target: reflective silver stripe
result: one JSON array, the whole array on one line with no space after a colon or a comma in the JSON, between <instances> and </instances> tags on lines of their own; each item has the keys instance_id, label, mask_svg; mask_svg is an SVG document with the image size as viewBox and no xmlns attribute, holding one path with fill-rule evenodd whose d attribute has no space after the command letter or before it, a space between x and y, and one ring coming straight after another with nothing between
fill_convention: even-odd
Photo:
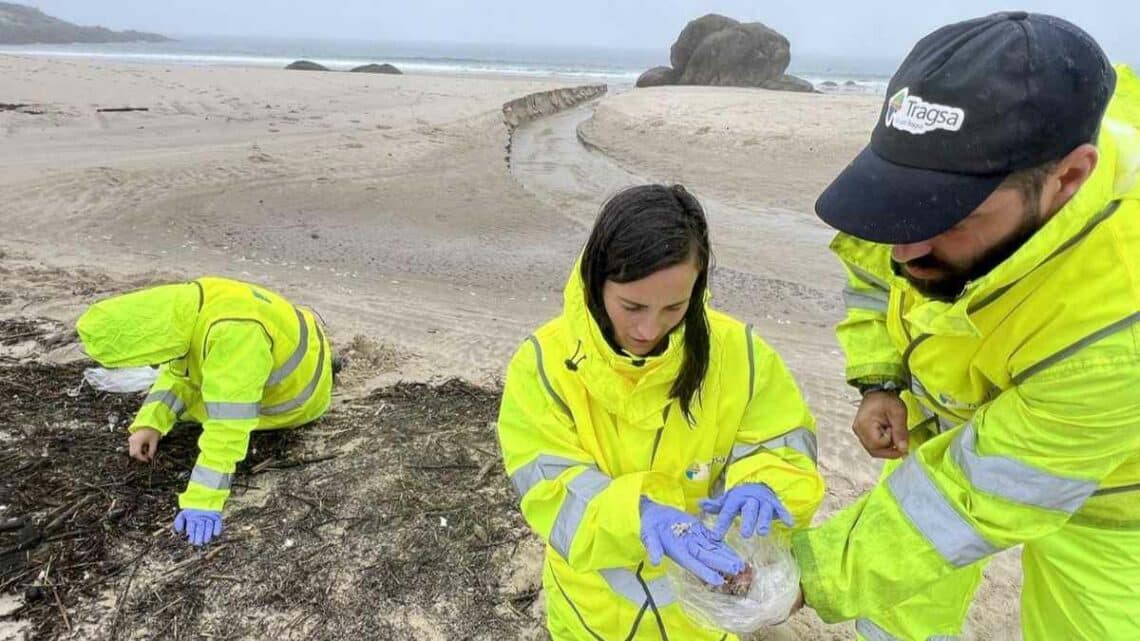
<instances>
[{"instance_id":1,"label":"reflective silver stripe","mask_svg":"<svg viewBox=\"0 0 1140 641\"><path fill-rule=\"evenodd\" d=\"M206 405L207 415L210 420L230 420L253 419L259 418L260 403L208 402Z\"/></svg>"},{"instance_id":2,"label":"reflective silver stripe","mask_svg":"<svg viewBox=\"0 0 1140 641\"><path fill-rule=\"evenodd\" d=\"M881 279L877 276L850 262L844 261L847 266L858 278L875 287L885 292L889 292L890 288L889 284Z\"/></svg>"},{"instance_id":3,"label":"reflective silver stripe","mask_svg":"<svg viewBox=\"0 0 1140 641\"><path fill-rule=\"evenodd\" d=\"M568 559L572 543L591 500L610 485L611 479L597 470L587 469L570 481L567 485L567 494L556 518L549 538L551 546L562 555L563 559Z\"/></svg>"},{"instance_id":4,"label":"reflective silver stripe","mask_svg":"<svg viewBox=\"0 0 1140 641\"><path fill-rule=\"evenodd\" d=\"M928 396L924 387L917 377L912 375L911 378L911 392L916 396L924 398Z\"/></svg>"},{"instance_id":5,"label":"reflective silver stripe","mask_svg":"<svg viewBox=\"0 0 1140 641\"><path fill-rule=\"evenodd\" d=\"M856 632L860 635L867 641L904 641L887 632L868 619L858 619L856 623Z\"/></svg>"},{"instance_id":6,"label":"reflective silver stripe","mask_svg":"<svg viewBox=\"0 0 1140 641\"><path fill-rule=\"evenodd\" d=\"M754 444L740 444L734 446L730 456L730 464L749 457L765 449L764 445L759 443Z\"/></svg>"},{"instance_id":7,"label":"reflective silver stripe","mask_svg":"<svg viewBox=\"0 0 1140 641\"><path fill-rule=\"evenodd\" d=\"M299 324L299 334L298 345L287 361L279 368L272 372L266 383L267 386L277 385L295 371L302 361L307 353L308 348L309 336L308 324L305 319L302 312L298 309L294 308Z\"/></svg>"},{"instance_id":8,"label":"reflective silver stripe","mask_svg":"<svg viewBox=\"0 0 1140 641\"><path fill-rule=\"evenodd\" d=\"M909 520L946 561L956 567L964 567L1001 550L985 540L956 510L936 486L916 457L911 455L887 478L887 486Z\"/></svg>"},{"instance_id":9,"label":"reflective silver stripe","mask_svg":"<svg viewBox=\"0 0 1140 641\"><path fill-rule=\"evenodd\" d=\"M230 489L232 481L232 474L219 472L197 464L193 469L190 479L190 481L212 489L219 490Z\"/></svg>"},{"instance_id":10,"label":"reflective silver stripe","mask_svg":"<svg viewBox=\"0 0 1140 641\"><path fill-rule=\"evenodd\" d=\"M152 391L143 401L144 406L151 403L158 402L168 407L173 414L178 417L186 407L184 402L175 394L173 390Z\"/></svg>"},{"instance_id":11,"label":"reflective silver stripe","mask_svg":"<svg viewBox=\"0 0 1140 641\"><path fill-rule=\"evenodd\" d=\"M555 479L566 471L578 466L593 466L590 464L572 460L561 457L543 454L527 464L517 469L510 477L513 484L521 497L525 496L532 488L542 481Z\"/></svg>"},{"instance_id":12,"label":"reflective silver stripe","mask_svg":"<svg viewBox=\"0 0 1140 641\"><path fill-rule=\"evenodd\" d=\"M572 419L573 415L569 407L557 394L550 383L545 371L541 345L535 336L531 335L526 339L533 344L536 354L538 372L541 380L548 394L568 417Z\"/></svg>"},{"instance_id":13,"label":"reflective silver stripe","mask_svg":"<svg viewBox=\"0 0 1140 641\"><path fill-rule=\"evenodd\" d=\"M877 312L886 313L888 308L888 297L885 291L877 294L857 291L847 286L843 291L843 300L847 309L859 309Z\"/></svg>"},{"instance_id":14,"label":"reflective silver stripe","mask_svg":"<svg viewBox=\"0 0 1140 641\"><path fill-rule=\"evenodd\" d=\"M621 568L604 569L599 572L613 591L635 605L639 606L646 601L646 593L634 572ZM667 577L663 576L648 582L646 584L657 608L663 608L676 602L677 598Z\"/></svg>"},{"instance_id":15,"label":"reflective silver stripe","mask_svg":"<svg viewBox=\"0 0 1140 641\"><path fill-rule=\"evenodd\" d=\"M646 584L657 608L663 608L673 604L677 599L669 580L665 575L648 582Z\"/></svg>"},{"instance_id":16,"label":"reflective silver stripe","mask_svg":"<svg viewBox=\"0 0 1140 641\"><path fill-rule=\"evenodd\" d=\"M324 372L324 364L326 357L326 345L323 334L318 326L316 331L320 346L318 358L313 375L304 389L295 398L275 405L262 408L261 413L268 416L279 415L292 411L303 406L314 394Z\"/></svg>"},{"instance_id":17,"label":"reflective silver stripe","mask_svg":"<svg viewBox=\"0 0 1140 641\"><path fill-rule=\"evenodd\" d=\"M742 444L734 446L730 460L730 465L764 450L771 450L785 447L790 448L810 458L813 462L817 461L817 444L816 435L806 428L800 427L776 438L757 444Z\"/></svg>"},{"instance_id":18,"label":"reflective silver stripe","mask_svg":"<svg viewBox=\"0 0 1140 641\"><path fill-rule=\"evenodd\" d=\"M925 419L935 421L938 427L938 434L954 428L956 425L930 409L923 403L919 400L918 404Z\"/></svg>"},{"instance_id":19,"label":"reflective silver stripe","mask_svg":"<svg viewBox=\"0 0 1140 641\"><path fill-rule=\"evenodd\" d=\"M984 492L1010 501L1045 509L1062 511L1069 514L1075 513L1098 488L1097 482L1055 475L1005 456L983 456L978 454L976 426L969 422L950 444L950 456L961 469L972 486Z\"/></svg>"},{"instance_id":20,"label":"reflective silver stripe","mask_svg":"<svg viewBox=\"0 0 1140 641\"><path fill-rule=\"evenodd\" d=\"M770 449L776 449L782 447L788 447L810 458L813 462L817 462L817 443L816 434L804 427L800 427L777 438L766 442L762 445Z\"/></svg>"},{"instance_id":21,"label":"reflective silver stripe","mask_svg":"<svg viewBox=\"0 0 1140 641\"><path fill-rule=\"evenodd\" d=\"M872 621L868 619L858 619L856 623L856 631L860 635L867 641L904 641L904 640L891 634L877 625ZM937 635L928 637L927 636L926 641L959 641L960 637L956 636Z\"/></svg>"},{"instance_id":22,"label":"reflective silver stripe","mask_svg":"<svg viewBox=\"0 0 1140 641\"><path fill-rule=\"evenodd\" d=\"M1013 377L1012 382L1016 385L1023 383L1026 379L1071 356L1085 347L1122 330L1140 321L1140 311L1128 317L1114 323L1077 341L1071 345L1029 367Z\"/></svg>"}]
</instances>

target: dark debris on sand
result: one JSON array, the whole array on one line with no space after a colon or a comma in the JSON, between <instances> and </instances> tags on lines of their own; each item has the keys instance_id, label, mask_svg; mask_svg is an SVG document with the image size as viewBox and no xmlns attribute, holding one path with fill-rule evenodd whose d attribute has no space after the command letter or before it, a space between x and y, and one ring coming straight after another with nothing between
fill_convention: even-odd
<instances>
[{"instance_id":1,"label":"dark debris on sand","mask_svg":"<svg viewBox=\"0 0 1140 641\"><path fill-rule=\"evenodd\" d=\"M0 437L3 443L0 467L0 593L21 593L25 606L17 615L32 621L34 638L50 638L71 631L72 623L66 612L122 577L146 553L157 547L184 553L184 547L171 536L155 537L169 531L175 508L175 494L184 487L196 454L197 426L182 426L162 441L158 457L151 466L131 462L126 454L126 430L142 396L98 392L83 383L84 363L60 366L0 359ZM6 345L30 339L50 343L59 325L42 319L0 320L0 344ZM279 435L258 436L272 441L285 442Z\"/></svg>"},{"instance_id":2,"label":"dark debris on sand","mask_svg":"<svg viewBox=\"0 0 1140 641\"><path fill-rule=\"evenodd\" d=\"M435 635L448 639L517 639L521 628L535 623L527 613L538 592L511 593L500 583L520 543L530 535L517 510L517 499L502 471L493 429L499 393L452 380L440 385L400 384L338 406L319 422L299 430L255 434L249 458L239 469L220 542L198 551L170 533L176 495L184 486L196 452L197 426L179 426L161 442L157 463L145 466L127 459L125 432L141 396L101 394L81 385L82 365L58 366L0 361L0 438L4 438L0 464L0 580L0 593L23 594L24 607L14 616L32 621L35 639L71 639L80 625L88 625L90 639L420 639ZM0 337L19 330L0 323Z\"/></svg>"}]
</instances>

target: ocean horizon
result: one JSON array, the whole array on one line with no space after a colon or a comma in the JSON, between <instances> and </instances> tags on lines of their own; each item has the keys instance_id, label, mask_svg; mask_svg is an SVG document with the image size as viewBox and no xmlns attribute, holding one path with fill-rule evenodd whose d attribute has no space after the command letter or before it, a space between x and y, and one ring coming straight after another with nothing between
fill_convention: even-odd
<instances>
[{"instance_id":1,"label":"ocean horizon","mask_svg":"<svg viewBox=\"0 0 1140 641\"><path fill-rule=\"evenodd\" d=\"M632 86L640 74L650 67L669 64L669 45L656 49L638 49L500 44L421 42L385 42L339 39L208 36L183 36L171 42L49 45L0 45L0 54L97 59L150 64L282 67L298 59L313 61L338 71L370 63L390 63L409 73L513 75L527 77L566 77ZM825 82L835 83L835 90L862 93L883 93L898 61L796 53L793 45L792 60L787 72L812 82L818 88L829 89Z\"/></svg>"}]
</instances>

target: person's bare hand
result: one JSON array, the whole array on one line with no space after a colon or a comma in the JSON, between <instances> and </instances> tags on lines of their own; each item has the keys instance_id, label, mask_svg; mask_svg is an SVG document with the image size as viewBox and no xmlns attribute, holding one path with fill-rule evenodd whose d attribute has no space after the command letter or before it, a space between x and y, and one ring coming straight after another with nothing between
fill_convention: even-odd
<instances>
[{"instance_id":1,"label":"person's bare hand","mask_svg":"<svg viewBox=\"0 0 1140 641\"><path fill-rule=\"evenodd\" d=\"M148 463L153 461L156 453L161 435L157 430L147 427L143 427L131 434L128 440L130 457L139 461Z\"/></svg>"},{"instance_id":2,"label":"person's bare hand","mask_svg":"<svg viewBox=\"0 0 1140 641\"><path fill-rule=\"evenodd\" d=\"M896 393L885 391L875 391L867 394L862 401L851 428L871 457L887 459L897 459L906 455L908 448L907 411L905 405Z\"/></svg>"}]
</instances>

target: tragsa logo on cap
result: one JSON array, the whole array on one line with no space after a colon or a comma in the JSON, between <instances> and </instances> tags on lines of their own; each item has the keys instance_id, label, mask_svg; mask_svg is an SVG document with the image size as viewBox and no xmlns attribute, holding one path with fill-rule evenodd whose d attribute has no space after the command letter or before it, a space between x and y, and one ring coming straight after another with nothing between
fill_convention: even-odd
<instances>
[{"instance_id":1,"label":"tragsa logo on cap","mask_svg":"<svg viewBox=\"0 0 1140 641\"><path fill-rule=\"evenodd\" d=\"M909 87L903 87L890 98L885 116L885 126L915 134L921 134L940 129L950 131L960 131L965 117L964 109L956 107L927 102L918 96L909 94Z\"/></svg>"}]
</instances>

